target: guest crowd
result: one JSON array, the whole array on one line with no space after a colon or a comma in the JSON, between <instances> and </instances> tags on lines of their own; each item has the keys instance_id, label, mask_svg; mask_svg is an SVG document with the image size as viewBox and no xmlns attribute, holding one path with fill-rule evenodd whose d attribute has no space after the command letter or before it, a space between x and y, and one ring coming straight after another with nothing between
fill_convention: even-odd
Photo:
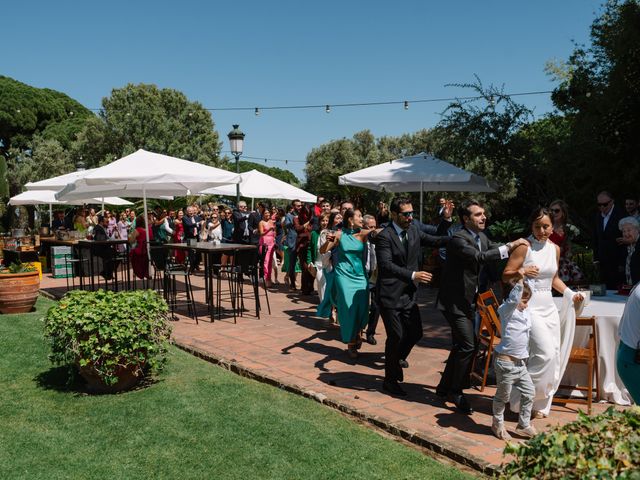
<instances>
[{"instance_id":1,"label":"guest crowd","mask_svg":"<svg viewBox=\"0 0 640 480\"><path fill-rule=\"evenodd\" d=\"M434 211L431 223L420 223L410 199L397 197L388 205L382 201L375 212L364 213L348 200L336 203L320 197L314 206L295 200L285 208L259 203L252 212L242 200L235 209L219 204L193 205L177 211L158 208L145 217L128 208L120 213L79 209L72 218L59 211L52 228L71 228L92 233L95 238L127 238L131 245L131 262L137 277L149 278L146 247L151 243L203 241L257 245L264 280L268 289L283 282L288 290L304 296L318 295L317 315L329 319L329 326L339 330L341 340L347 345L347 356L356 360L364 342L375 346L378 320L381 316L386 331L384 391L395 396L407 396L402 384L412 349L424 335L416 296L419 284L430 284L433 274L425 268L424 247L431 247L442 271L436 304L451 328L452 347L435 394L450 403L462 414L473 414L473 407L463 392L470 386L471 365L478 350L477 295L488 288L489 267L503 259L507 262L500 280L508 286L498 312L502 325L501 343L496 349L495 371L498 388L494 399L492 431L501 439L510 438L503 421L506 404L520 414L516 434L531 438L536 432L529 419L547 417L565 367L567 347L563 326L575 319L574 308L557 308L552 298L552 290L561 295L566 305L578 307L584 296L574 286L588 281L572 250L572 239L577 233L569 218L569 206L561 199L533 210L528 220L529 236L503 244L492 241L486 234L487 217L482 204L470 198L457 205L443 197ZM618 206L612 193L603 190L596 196L598 212L593 221L593 258L602 282L610 289L630 289L640 281L640 248L635 249L640 233L638 199L628 194ZM640 353L639 290L635 289L620 327L622 341L618 356L618 370L636 402L640 401ZM199 270L199 255L188 254L190 269ZM182 251L175 251L176 261L185 261ZM113 273L105 269L106 278Z\"/></svg>"}]
</instances>

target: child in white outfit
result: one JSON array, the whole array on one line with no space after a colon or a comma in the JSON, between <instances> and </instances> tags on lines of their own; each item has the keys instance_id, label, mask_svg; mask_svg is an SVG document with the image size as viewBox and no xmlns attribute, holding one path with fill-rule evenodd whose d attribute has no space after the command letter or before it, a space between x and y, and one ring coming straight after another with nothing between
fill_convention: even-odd
<instances>
[{"instance_id":1,"label":"child in white outfit","mask_svg":"<svg viewBox=\"0 0 640 480\"><path fill-rule=\"evenodd\" d=\"M495 348L495 370L497 382L497 388L493 401L493 415L492 432L500 439L507 440L511 438L504 426L504 417L505 405L509 400L512 388L517 388L521 393L521 400L518 425L515 431L519 436L530 438L538 433L530 423L531 412L535 393L533 382L527 370L526 361L529 356L529 335L531 327L531 320L527 308L531 293L529 286L523 283L522 271L520 277L509 296L499 308L497 312L502 324L502 335L500 344Z\"/></svg>"}]
</instances>

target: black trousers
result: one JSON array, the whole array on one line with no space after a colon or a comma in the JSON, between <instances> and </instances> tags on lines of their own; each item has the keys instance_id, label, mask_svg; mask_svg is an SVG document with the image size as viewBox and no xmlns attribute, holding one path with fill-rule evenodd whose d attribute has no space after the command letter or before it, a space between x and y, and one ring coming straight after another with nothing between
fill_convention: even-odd
<instances>
[{"instance_id":1,"label":"black trousers","mask_svg":"<svg viewBox=\"0 0 640 480\"><path fill-rule=\"evenodd\" d=\"M299 247L297 252L297 256L300 263L301 271L301 293L306 295L313 292L314 277L309 273L307 260L308 250L309 246L305 247Z\"/></svg>"},{"instance_id":2,"label":"black trousers","mask_svg":"<svg viewBox=\"0 0 640 480\"><path fill-rule=\"evenodd\" d=\"M399 360L407 358L412 349L423 336L422 324L418 305L414 304L412 306L402 309L398 309L381 307L380 312L385 326L387 337L385 348L385 379L388 381L401 381L403 377L402 369L399 364Z\"/></svg>"},{"instance_id":3,"label":"black trousers","mask_svg":"<svg viewBox=\"0 0 640 480\"><path fill-rule=\"evenodd\" d=\"M375 335L377 326L379 320L380 312L377 302L377 297L375 292L375 288L370 288L370 295L369 318L366 333L368 335Z\"/></svg>"},{"instance_id":4,"label":"black trousers","mask_svg":"<svg viewBox=\"0 0 640 480\"><path fill-rule=\"evenodd\" d=\"M449 356L440 382L437 388L438 392L458 394L462 393L462 389L469 387L471 368L473 357L475 353L476 342L474 324L473 319L463 315L459 315L446 311L442 311L451 328L453 345Z\"/></svg>"},{"instance_id":5,"label":"black trousers","mask_svg":"<svg viewBox=\"0 0 640 480\"><path fill-rule=\"evenodd\" d=\"M287 274L289 278L290 288L295 290L296 286L296 274L295 270L297 258L297 253L295 249L288 248L286 253L289 257L288 271Z\"/></svg>"}]
</instances>

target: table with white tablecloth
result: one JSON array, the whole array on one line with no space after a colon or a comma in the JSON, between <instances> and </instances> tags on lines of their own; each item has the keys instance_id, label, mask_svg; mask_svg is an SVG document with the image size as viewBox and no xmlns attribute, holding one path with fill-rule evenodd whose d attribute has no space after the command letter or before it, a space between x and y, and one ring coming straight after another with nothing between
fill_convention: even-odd
<instances>
[{"instance_id":1,"label":"table with white tablecloth","mask_svg":"<svg viewBox=\"0 0 640 480\"><path fill-rule=\"evenodd\" d=\"M595 316L596 320L596 338L598 350L599 386L600 399L622 405L630 405L633 401L616 371L616 352L619 341L618 328L628 296L618 295L615 291L607 291L607 295L587 298L585 307L579 314L583 317ZM583 365L568 365L563 378L562 383L566 385L586 385L587 368ZM576 327L573 345L577 347L586 347L589 336L589 327ZM560 308L562 297L554 297L555 304ZM573 391L572 395L578 396L583 395L581 391Z\"/></svg>"}]
</instances>

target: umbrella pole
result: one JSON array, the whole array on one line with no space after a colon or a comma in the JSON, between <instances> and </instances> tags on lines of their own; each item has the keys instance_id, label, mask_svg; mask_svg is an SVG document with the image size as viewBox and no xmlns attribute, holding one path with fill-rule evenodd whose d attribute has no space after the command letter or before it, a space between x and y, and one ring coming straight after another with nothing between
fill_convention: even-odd
<instances>
[{"instance_id":1,"label":"umbrella pole","mask_svg":"<svg viewBox=\"0 0 640 480\"><path fill-rule=\"evenodd\" d=\"M49 227L51 230L52 226L52 205L53 204L49 203Z\"/></svg>"},{"instance_id":2,"label":"umbrella pole","mask_svg":"<svg viewBox=\"0 0 640 480\"><path fill-rule=\"evenodd\" d=\"M102 207L101 205L102 209L101 207L102 213L103 216L104 214L104 197L102 197Z\"/></svg>"},{"instance_id":3,"label":"umbrella pole","mask_svg":"<svg viewBox=\"0 0 640 480\"><path fill-rule=\"evenodd\" d=\"M251 209L253 212L254 208L254 199L252 196L251 203Z\"/></svg>"},{"instance_id":4,"label":"umbrella pole","mask_svg":"<svg viewBox=\"0 0 640 480\"><path fill-rule=\"evenodd\" d=\"M420 185L421 185L420 192L420 211L419 218L420 222L422 222L423 214L423 183L421 180Z\"/></svg>"}]
</instances>

